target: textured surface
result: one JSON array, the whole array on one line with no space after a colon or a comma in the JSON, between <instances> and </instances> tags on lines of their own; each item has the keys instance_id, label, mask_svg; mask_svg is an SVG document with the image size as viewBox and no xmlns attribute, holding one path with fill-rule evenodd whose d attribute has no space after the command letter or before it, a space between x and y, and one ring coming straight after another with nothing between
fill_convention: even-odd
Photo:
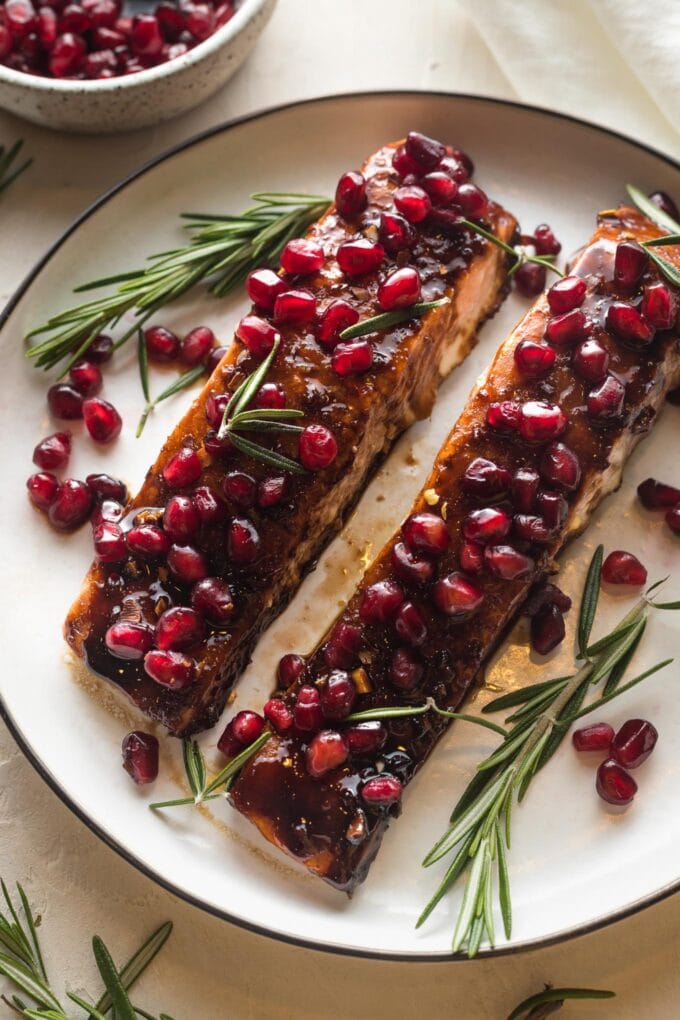
<instances>
[{"instance_id":1,"label":"textured surface","mask_svg":"<svg viewBox=\"0 0 680 1020\"><path fill-rule=\"evenodd\" d=\"M93 983L93 967L83 966L91 933L101 931L115 952L124 955L148 926L171 916L177 927L172 941L139 992L145 1006L166 1007L179 1020L338 1020L388 1016L397 1020L422 1012L437 1018L457 1013L467 1020L492 1020L505 1016L516 1001L549 981L559 984L586 984L617 989L616 1003L573 1006L568 1014L587 1020L601 1018L665 1020L675 1015L680 997L680 901L672 899L614 927L575 942L525 955L470 964L402 965L349 960L291 948L250 935L204 915L169 896L133 870L86 831L34 773L5 732L0 741L0 870L7 878L21 877L44 918L45 943L50 947L48 964L76 989ZM282 0L251 59L228 88L192 115L153 131L121 137L112 145L99 139L75 139L29 127L2 113L0 136L10 138L23 134L37 165L2 201L0 288L3 300L66 224L103 190L141 162L202 128L262 106L332 91L393 87L464 90L546 103L543 91L518 97L471 22L460 16L451 0L432 1L418 11L409 0L386 0L338 5L336 0ZM635 122L640 139L678 154L678 139L640 87L636 119L630 122L630 107L605 119L624 132ZM331 59L324 40L334 39ZM575 73L580 55L573 53Z\"/></svg>"}]
</instances>

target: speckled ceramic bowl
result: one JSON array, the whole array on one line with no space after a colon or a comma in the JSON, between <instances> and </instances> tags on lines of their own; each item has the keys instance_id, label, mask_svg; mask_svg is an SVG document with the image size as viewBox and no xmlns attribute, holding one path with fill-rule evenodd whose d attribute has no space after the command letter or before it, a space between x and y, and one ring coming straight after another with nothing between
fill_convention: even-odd
<instances>
[{"instance_id":1,"label":"speckled ceramic bowl","mask_svg":"<svg viewBox=\"0 0 680 1020\"><path fill-rule=\"evenodd\" d=\"M86 133L108 133L130 130L156 124L184 113L212 95L231 77L247 57L272 13L276 0L243 0L232 19L206 40L181 57L133 75L93 81L58 80L22 74L0 64L0 107L32 122L58 130Z\"/></svg>"}]
</instances>

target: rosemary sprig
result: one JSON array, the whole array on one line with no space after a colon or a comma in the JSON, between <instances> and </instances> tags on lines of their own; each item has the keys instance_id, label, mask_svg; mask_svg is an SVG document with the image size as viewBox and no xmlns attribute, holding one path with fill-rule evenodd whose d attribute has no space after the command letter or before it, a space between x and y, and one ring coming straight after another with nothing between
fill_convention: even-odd
<instances>
[{"instance_id":1,"label":"rosemary sprig","mask_svg":"<svg viewBox=\"0 0 680 1020\"><path fill-rule=\"evenodd\" d=\"M188 387L205 374L205 368L201 365L195 366L179 376L154 399L149 399L148 378L144 374L142 355L140 355L140 372L144 395L147 402L140 418L135 435L140 437L150 415L158 404Z\"/></svg>"},{"instance_id":2,"label":"rosemary sprig","mask_svg":"<svg viewBox=\"0 0 680 1020\"><path fill-rule=\"evenodd\" d=\"M20 906L14 904L4 881L0 880L7 913L0 912L0 973L11 982L18 991L8 997L3 994L2 999L16 1015L37 1020L70 1020L49 982L37 934L40 918L34 915L23 888L17 883ZM67 992L68 998L85 1012L90 1020L107 1020L107 1016L113 1012L116 1020L136 1020L137 1015L152 1020L157 1018L131 1003L128 992L164 946L172 930L172 922L166 922L150 935L122 968L118 971L103 940L98 935L93 938L93 953L106 990L95 1005L72 992ZM158 1020L172 1020L165 1014L161 1014ZM27 996L30 1002L26 1002L23 996Z\"/></svg>"},{"instance_id":3,"label":"rosemary sprig","mask_svg":"<svg viewBox=\"0 0 680 1020\"><path fill-rule=\"evenodd\" d=\"M507 1020L541 1020L561 1008L565 1001L583 999L607 999L615 997L615 993L607 990L568 987L562 988L555 988L548 985L543 991L528 997L518 1004L509 1015ZM543 1006L549 1007L543 1010Z\"/></svg>"},{"instance_id":4,"label":"rosemary sprig","mask_svg":"<svg viewBox=\"0 0 680 1020\"><path fill-rule=\"evenodd\" d=\"M18 140L7 150L4 145L0 145L0 192L4 191L22 173L33 163L33 159L30 158L20 165L12 170L12 165L15 161L19 153L23 146L23 140Z\"/></svg>"},{"instance_id":5,"label":"rosemary sprig","mask_svg":"<svg viewBox=\"0 0 680 1020\"><path fill-rule=\"evenodd\" d=\"M358 322L342 331L339 335L340 340L348 340L363 336L422 316L429 310L449 303L449 298L445 297L440 299L426 302L420 302L406 308L385 312Z\"/></svg>"},{"instance_id":6,"label":"rosemary sprig","mask_svg":"<svg viewBox=\"0 0 680 1020\"><path fill-rule=\"evenodd\" d=\"M239 216L225 215L183 214L190 237L189 242L177 248L150 256L146 267L96 280L76 288L77 293L103 288L113 288L112 292L67 309L51 318L28 334L28 340L47 334L47 338L31 346L26 353L39 366L49 370L63 360L81 356L98 333L116 326L127 312L133 312L135 321L117 341L117 347L126 342L150 316L200 282L205 282L213 296L222 297L240 284L256 265L274 264L287 241L301 233L329 207L330 200L321 196L292 193L256 193L251 196L254 204Z\"/></svg>"},{"instance_id":7,"label":"rosemary sprig","mask_svg":"<svg viewBox=\"0 0 680 1020\"><path fill-rule=\"evenodd\" d=\"M650 249L660 246L680 245L680 223L659 207L636 186L629 184L626 187L629 196L638 209L647 217L670 233L666 236L641 242L647 251L649 256L664 276L674 285L680 287L680 270L672 263Z\"/></svg>"},{"instance_id":8,"label":"rosemary sprig","mask_svg":"<svg viewBox=\"0 0 680 1020\"><path fill-rule=\"evenodd\" d=\"M522 250L518 250L475 222L462 218L459 224L478 234L499 247L512 257L513 261L508 272L509 276L513 276L522 264L528 262L536 264L563 278L564 274L555 264L552 256L530 255Z\"/></svg>"},{"instance_id":9,"label":"rosemary sprig","mask_svg":"<svg viewBox=\"0 0 680 1020\"><path fill-rule=\"evenodd\" d=\"M510 847L512 805L522 801L535 774L551 759L573 722L623 694L669 664L672 660L660 662L622 685L623 673L643 633L649 609L680 609L680 602L658 603L649 596L659 586L654 584L606 637L589 644L599 596L602 547L598 547L591 561L584 586L578 625L578 657L582 664L574 674L546 681L495 699L483 709L484 713L519 707L505 722L512 725L499 747L478 765L477 772L454 808L448 828L427 855L423 863L427 867L452 854L453 858L439 885L416 924L420 926L465 870L469 872L453 938L453 951L466 947L469 956L475 956L484 938L494 944L493 915L494 884L498 885L499 901L506 937L510 937L512 920L506 852ZM588 691L596 684L605 684L598 698L583 706Z\"/></svg>"}]
</instances>

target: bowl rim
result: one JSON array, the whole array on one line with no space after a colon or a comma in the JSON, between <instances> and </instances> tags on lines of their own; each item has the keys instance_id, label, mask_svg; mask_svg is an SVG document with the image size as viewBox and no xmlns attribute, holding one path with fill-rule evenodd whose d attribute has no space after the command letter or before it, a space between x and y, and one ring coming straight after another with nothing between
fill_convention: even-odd
<instances>
[{"instance_id":1,"label":"bowl rim","mask_svg":"<svg viewBox=\"0 0 680 1020\"><path fill-rule=\"evenodd\" d=\"M38 93L54 93L64 95L102 95L149 84L166 78L199 63L234 38L270 4L275 4L277 0L240 0L238 7L230 20L186 53L166 62L130 75L117 75L109 79L81 80L60 79L39 75L31 75L0 64L0 82Z\"/></svg>"}]
</instances>

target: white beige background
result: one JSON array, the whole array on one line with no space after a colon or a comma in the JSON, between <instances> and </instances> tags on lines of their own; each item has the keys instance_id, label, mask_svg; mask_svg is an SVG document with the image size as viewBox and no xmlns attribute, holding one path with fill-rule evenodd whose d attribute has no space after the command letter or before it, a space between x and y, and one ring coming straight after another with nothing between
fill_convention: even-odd
<instances>
[{"instance_id":1,"label":"white beige background","mask_svg":"<svg viewBox=\"0 0 680 1020\"><path fill-rule=\"evenodd\" d=\"M543 951L491 961L437 965L378 963L318 954L264 940L206 916L155 887L91 835L40 781L5 731L0 732L0 873L7 879L21 879L44 918L44 939L55 984L81 990L96 987L88 949L91 934L101 932L116 955L122 958L152 924L170 917L175 923L174 937L140 988L139 1001L150 1009L167 1009L178 1020L363 1020L367 1018L455 1017L466 1020L503 1018L515 1002L547 982L611 987L619 993L615 1004L571 1006L569 1016L664 1020L678 1015L680 999L680 899L673 899L600 933ZM599 89L585 105L578 92L550 74L533 87L518 73L491 36L484 39L466 13L451 0L282 0L256 51L231 84L198 111L161 128L114 138L80 138L32 128L0 113L0 140L23 136L36 165L0 202L0 295L4 301L48 245L100 193L137 166L190 135L219 122L273 104L333 92L390 88L438 89L528 99L608 124L678 156L678 137L667 118L622 62L614 67L609 89ZM589 7L584 0L569 9Z\"/></svg>"}]
</instances>

